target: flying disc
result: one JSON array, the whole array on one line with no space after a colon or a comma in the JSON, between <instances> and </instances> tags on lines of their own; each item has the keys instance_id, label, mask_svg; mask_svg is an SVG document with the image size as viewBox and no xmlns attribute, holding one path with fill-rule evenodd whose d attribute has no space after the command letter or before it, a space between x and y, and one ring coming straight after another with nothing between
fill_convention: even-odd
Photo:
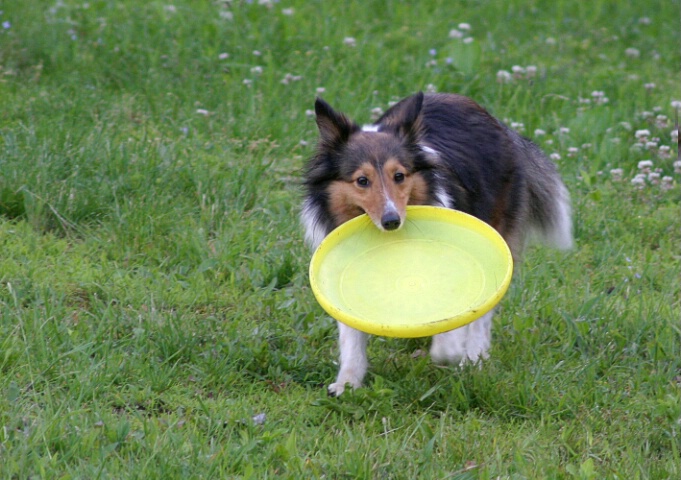
<instances>
[{"instance_id":1,"label":"flying disc","mask_svg":"<svg viewBox=\"0 0 681 480\"><path fill-rule=\"evenodd\" d=\"M450 209L426 206L409 206L404 226L395 231L380 231L365 214L352 219L331 232L321 243L313 255L309 272L312 289L317 301L330 316L352 327L370 334L393 337L416 337L429 336L458 328L475 320L491 310L506 293L512 277L513 263L508 245L492 227L473 216Z\"/></svg>"}]
</instances>

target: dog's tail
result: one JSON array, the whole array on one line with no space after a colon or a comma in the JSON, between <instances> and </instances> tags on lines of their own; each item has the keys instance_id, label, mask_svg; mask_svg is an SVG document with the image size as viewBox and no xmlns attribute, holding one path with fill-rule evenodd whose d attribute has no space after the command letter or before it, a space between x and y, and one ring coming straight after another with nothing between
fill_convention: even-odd
<instances>
[{"instance_id":1,"label":"dog's tail","mask_svg":"<svg viewBox=\"0 0 681 480\"><path fill-rule=\"evenodd\" d=\"M535 144L521 137L522 147L528 160L526 164L529 196L529 219L531 233L530 240L534 238L550 246L562 249L570 249L573 245L573 231L570 195L557 171L556 167Z\"/></svg>"}]
</instances>

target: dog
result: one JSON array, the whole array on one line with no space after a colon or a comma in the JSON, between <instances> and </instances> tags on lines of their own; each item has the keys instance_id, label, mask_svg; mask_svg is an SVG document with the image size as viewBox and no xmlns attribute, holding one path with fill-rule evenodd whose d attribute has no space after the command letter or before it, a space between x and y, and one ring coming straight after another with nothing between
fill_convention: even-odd
<instances>
[{"instance_id":1,"label":"dog","mask_svg":"<svg viewBox=\"0 0 681 480\"><path fill-rule=\"evenodd\" d=\"M554 165L536 145L495 118L470 98L454 94L424 94L419 92L402 100L390 108L373 124L361 126L335 110L321 98L316 99L315 110L319 136L316 152L306 165L301 220L305 230L306 243L314 250L331 231L348 220L366 213L377 228L388 234L404 225L407 205L429 205L456 209L475 216L495 228L509 245L514 261L518 262L527 243L535 238L558 248L569 249L573 243L570 196ZM492 311L466 326L433 336L430 354L433 361L442 364L476 363L487 358L491 342ZM334 397L342 394L347 385L359 388L368 368L366 351L367 335L339 322L340 369L336 381L328 386L328 393Z\"/></svg>"}]
</instances>

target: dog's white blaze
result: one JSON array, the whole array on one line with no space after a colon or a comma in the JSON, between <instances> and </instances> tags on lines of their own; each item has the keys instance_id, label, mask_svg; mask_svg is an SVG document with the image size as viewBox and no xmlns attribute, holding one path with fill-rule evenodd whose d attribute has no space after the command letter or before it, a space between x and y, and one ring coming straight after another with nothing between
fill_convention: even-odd
<instances>
[{"instance_id":1,"label":"dog's white blaze","mask_svg":"<svg viewBox=\"0 0 681 480\"><path fill-rule=\"evenodd\" d=\"M378 132L380 127L379 125L373 124L371 125L363 125L361 129L364 132Z\"/></svg>"}]
</instances>

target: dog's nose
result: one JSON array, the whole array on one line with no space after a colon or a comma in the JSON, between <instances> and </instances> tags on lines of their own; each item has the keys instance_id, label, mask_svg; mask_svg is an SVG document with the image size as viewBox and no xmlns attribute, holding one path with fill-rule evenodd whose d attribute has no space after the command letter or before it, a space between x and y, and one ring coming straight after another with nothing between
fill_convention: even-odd
<instances>
[{"instance_id":1,"label":"dog's nose","mask_svg":"<svg viewBox=\"0 0 681 480\"><path fill-rule=\"evenodd\" d=\"M400 227L401 221L399 215L395 212L389 212L384 214L381 219L381 223L384 229L389 231L391 230L395 230Z\"/></svg>"}]
</instances>

